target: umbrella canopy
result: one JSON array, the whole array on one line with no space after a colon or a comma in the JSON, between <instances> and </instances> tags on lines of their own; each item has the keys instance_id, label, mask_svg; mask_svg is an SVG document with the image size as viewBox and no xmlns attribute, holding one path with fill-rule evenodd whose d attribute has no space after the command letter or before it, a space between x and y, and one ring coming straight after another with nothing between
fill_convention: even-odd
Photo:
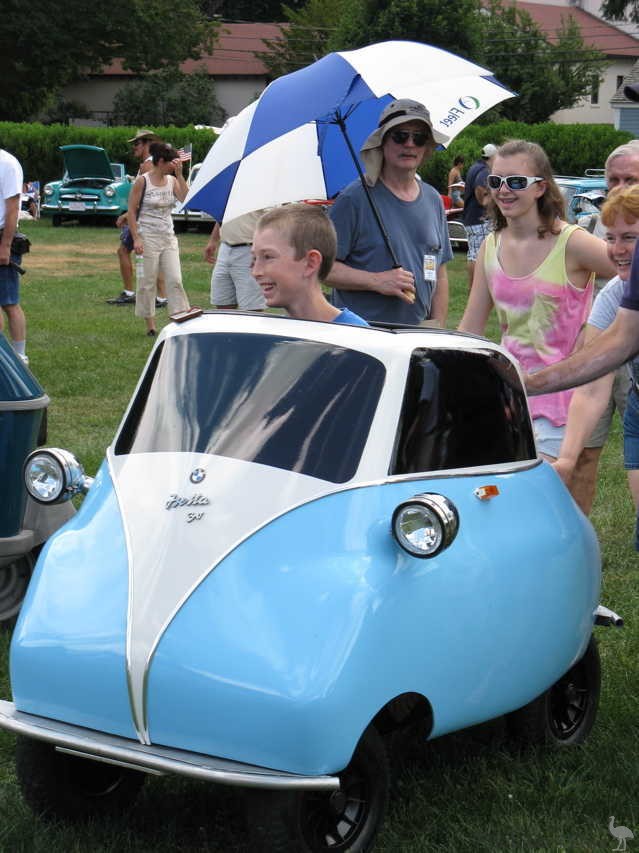
<instances>
[{"instance_id":1,"label":"umbrella canopy","mask_svg":"<svg viewBox=\"0 0 639 853\"><path fill-rule=\"evenodd\" d=\"M206 210L219 221L231 219L249 211L306 198L332 198L359 173L345 138L346 133L356 153L375 126L384 105L397 98L409 98L423 103L430 112L434 130L450 140L485 111L514 94L501 85L488 70L444 50L416 42L389 41L356 50L329 54L311 65L276 80L265 89L259 99L244 109L216 140L188 194L184 206Z\"/></svg>"}]
</instances>

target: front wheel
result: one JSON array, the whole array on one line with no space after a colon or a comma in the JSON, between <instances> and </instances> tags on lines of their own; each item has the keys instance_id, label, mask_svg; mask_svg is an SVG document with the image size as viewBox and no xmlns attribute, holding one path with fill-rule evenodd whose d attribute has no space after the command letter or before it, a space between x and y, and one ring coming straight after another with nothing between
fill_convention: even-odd
<instances>
[{"instance_id":1,"label":"front wheel","mask_svg":"<svg viewBox=\"0 0 639 853\"><path fill-rule=\"evenodd\" d=\"M529 704L507 716L507 724L511 733L519 743L530 746L543 745L570 746L581 743L585 740L593 726L596 717L600 692L601 676L600 661L595 637L591 637L586 651L580 660L550 688Z\"/></svg>"},{"instance_id":2,"label":"front wheel","mask_svg":"<svg viewBox=\"0 0 639 853\"><path fill-rule=\"evenodd\" d=\"M296 791L288 792L255 790L247 793L247 819L253 843L251 849L265 853L340 853L364 853L371 851L387 807L390 783L389 765L383 741L377 730L370 726L362 737L348 766L339 774L340 790L331 792Z\"/></svg>"},{"instance_id":3,"label":"front wheel","mask_svg":"<svg viewBox=\"0 0 639 853\"><path fill-rule=\"evenodd\" d=\"M145 774L115 765L78 757L57 751L53 745L42 741L19 737L16 746L16 773L24 799L36 814L72 820L85 820L91 818L115 815L130 808L145 780Z\"/></svg>"}]
</instances>

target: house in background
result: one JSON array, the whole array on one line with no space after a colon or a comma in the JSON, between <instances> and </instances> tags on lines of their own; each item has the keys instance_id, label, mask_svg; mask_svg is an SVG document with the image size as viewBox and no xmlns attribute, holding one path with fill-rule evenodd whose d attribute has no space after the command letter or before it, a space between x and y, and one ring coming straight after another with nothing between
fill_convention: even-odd
<instances>
[{"instance_id":1,"label":"house in background","mask_svg":"<svg viewBox=\"0 0 639 853\"><path fill-rule=\"evenodd\" d=\"M557 112L550 118L557 123L594 123L615 124L618 104L611 104L625 77L629 75L639 59L639 39L598 17L599 0L526 0L504 0L527 12L552 42L564 21L571 15L579 26L584 42L605 54L609 63L599 87L575 107ZM273 23L223 23L214 52L197 60L184 62L180 68L186 73L204 67L214 81L217 100L227 115L234 115L258 96L268 83L268 70L258 55L267 50L265 40L276 40L280 35L280 25ZM91 113L91 120L81 119L77 123L109 124L113 109L113 99L119 89L137 79L136 75L123 69L121 63L114 62L100 73L92 74L66 87L62 93L66 99L86 104ZM201 124L214 124L212 116L202 115Z\"/></svg>"},{"instance_id":2,"label":"house in background","mask_svg":"<svg viewBox=\"0 0 639 853\"><path fill-rule=\"evenodd\" d=\"M524 2L515 0L511 4L527 12L551 42L556 41L556 35L568 17L573 17L580 30L584 43L601 51L606 57L609 64L603 74L603 79L599 87L591 93L590 97L579 102L575 107L558 111L551 116L551 120L557 123L614 124L615 114L611 101L625 76L629 74L639 57L639 40L629 33L598 17L600 4L599 0L564 1L531 0Z\"/></svg>"},{"instance_id":3,"label":"house in background","mask_svg":"<svg viewBox=\"0 0 639 853\"><path fill-rule=\"evenodd\" d=\"M249 103L256 99L268 82L268 71L258 54L267 50L264 39L277 39L280 35L280 26L274 23L223 23L220 28L220 33L213 53L198 60L188 60L179 67L185 73L205 68L214 81L217 100L227 115L234 115ZM108 124L113 111L114 96L121 88L138 79L137 75L123 69L122 64L116 61L106 67L99 73L88 74L86 78L64 87L63 94L65 99L86 104L91 113L91 121L78 120L78 124ZM212 116L202 115L201 124L213 124Z\"/></svg>"},{"instance_id":4,"label":"house in background","mask_svg":"<svg viewBox=\"0 0 639 853\"><path fill-rule=\"evenodd\" d=\"M639 138L639 103L628 99L624 93L624 86L628 84L639 84L639 60L621 83L611 102L614 113L614 125L616 129L630 132Z\"/></svg>"}]
</instances>

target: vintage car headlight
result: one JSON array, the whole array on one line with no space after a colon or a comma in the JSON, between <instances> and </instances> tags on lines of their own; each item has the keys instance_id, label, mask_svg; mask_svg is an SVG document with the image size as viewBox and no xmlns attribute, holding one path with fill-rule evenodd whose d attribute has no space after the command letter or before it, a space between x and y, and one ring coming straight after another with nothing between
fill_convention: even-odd
<instances>
[{"instance_id":1,"label":"vintage car headlight","mask_svg":"<svg viewBox=\"0 0 639 853\"><path fill-rule=\"evenodd\" d=\"M24 479L26 488L31 497L37 502L46 504L59 503L66 501L80 493L86 493L93 482L93 478L87 476L81 465L72 453L58 448L49 448L34 451L26 458L24 469Z\"/></svg>"},{"instance_id":2,"label":"vintage car headlight","mask_svg":"<svg viewBox=\"0 0 639 853\"><path fill-rule=\"evenodd\" d=\"M111 198L116 195L116 190L111 186L107 186L104 191L105 195L109 198Z\"/></svg>"},{"instance_id":3,"label":"vintage car headlight","mask_svg":"<svg viewBox=\"0 0 639 853\"><path fill-rule=\"evenodd\" d=\"M50 197L53 193L54 192L53 188L49 185L45 185L43 192L46 197Z\"/></svg>"},{"instance_id":4,"label":"vintage car headlight","mask_svg":"<svg viewBox=\"0 0 639 853\"><path fill-rule=\"evenodd\" d=\"M459 524L458 514L454 505L442 495L430 493L417 495L397 506L392 516L392 531L399 545L410 554L419 557L431 557L448 547L456 536Z\"/></svg>"}]
</instances>

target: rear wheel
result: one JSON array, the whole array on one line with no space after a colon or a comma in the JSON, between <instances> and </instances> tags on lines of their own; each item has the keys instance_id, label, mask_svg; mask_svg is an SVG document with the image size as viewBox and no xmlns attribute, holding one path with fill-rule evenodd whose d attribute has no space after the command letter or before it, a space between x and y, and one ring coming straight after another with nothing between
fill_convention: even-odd
<instances>
[{"instance_id":1,"label":"rear wheel","mask_svg":"<svg viewBox=\"0 0 639 853\"><path fill-rule=\"evenodd\" d=\"M524 745L545 745L568 746L578 744L585 740L593 726L597 712L601 679L600 661L595 637L591 637L586 651L581 659L547 691L527 705L507 716L508 728L517 741Z\"/></svg>"},{"instance_id":2,"label":"rear wheel","mask_svg":"<svg viewBox=\"0 0 639 853\"><path fill-rule=\"evenodd\" d=\"M35 559L33 553L27 553L15 559L12 563L0 567L0 628L10 628L14 623L24 598L35 563Z\"/></svg>"},{"instance_id":3,"label":"rear wheel","mask_svg":"<svg viewBox=\"0 0 639 853\"><path fill-rule=\"evenodd\" d=\"M116 814L131 807L145 779L144 773L117 766L58 752L52 744L19 736L16 747L16 773L24 799L35 813L65 819L80 820Z\"/></svg>"},{"instance_id":4,"label":"rear wheel","mask_svg":"<svg viewBox=\"0 0 639 853\"><path fill-rule=\"evenodd\" d=\"M62 223L63 219L61 215L55 213L52 217L52 226L55 227L59 227Z\"/></svg>"},{"instance_id":5,"label":"rear wheel","mask_svg":"<svg viewBox=\"0 0 639 853\"><path fill-rule=\"evenodd\" d=\"M382 738L374 728L369 727L362 737L348 767L340 775L340 790L331 792L296 791L288 792L254 790L247 793L247 818L253 843L251 850L272 853L340 853L365 853L373 848L374 841L384 816L389 796L390 776L389 766Z\"/></svg>"}]
</instances>

